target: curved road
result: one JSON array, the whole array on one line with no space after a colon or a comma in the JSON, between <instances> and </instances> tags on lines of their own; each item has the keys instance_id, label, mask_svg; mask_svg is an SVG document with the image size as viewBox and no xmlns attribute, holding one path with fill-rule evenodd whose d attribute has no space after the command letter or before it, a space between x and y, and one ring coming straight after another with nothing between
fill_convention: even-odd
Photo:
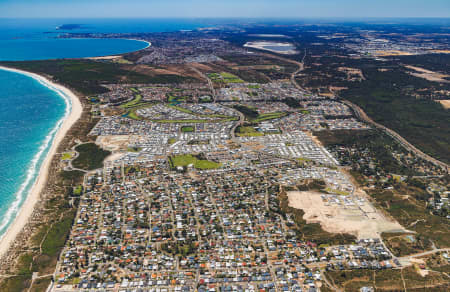
<instances>
[{"instance_id":1,"label":"curved road","mask_svg":"<svg viewBox=\"0 0 450 292\"><path fill-rule=\"evenodd\" d=\"M191 65L191 69L194 71L207 81L211 91L213 99L213 102L216 103L216 92L214 88L212 80L205 74L196 68L192 66ZM243 125L245 120L245 116L240 112L236 110L234 110L239 116L239 120L237 121L233 127L230 132L231 138L234 139L235 137L235 131L238 126Z\"/></svg>"},{"instance_id":2,"label":"curved road","mask_svg":"<svg viewBox=\"0 0 450 292\"><path fill-rule=\"evenodd\" d=\"M444 169L448 172L450 171L450 165L438 160L423 152L410 143L400 135L396 132L391 129L384 126L374 121L358 106L354 104L347 100L342 100L343 103L352 108L358 118L363 121L374 126L375 127L384 131L384 132L395 140L406 149L412 152L421 158L429 162ZM291 83L297 88L302 91L306 92L306 90L299 86L295 79L296 75L304 69L304 62L307 53L305 49L305 53L303 57L301 62L281 57L268 54L272 57L295 64L299 66L298 70L291 74Z\"/></svg>"},{"instance_id":3,"label":"curved road","mask_svg":"<svg viewBox=\"0 0 450 292\"><path fill-rule=\"evenodd\" d=\"M447 170L447 173L450 169L450 166L447 164L432 157L418 149L397 133L394 131L374 121L358 106L347 100L342 100L343 103L352 108L358 118L375 127L382 130L391 137L408 150L412 152L421 158L434 164Z\"/></svg>"}]
</instances>

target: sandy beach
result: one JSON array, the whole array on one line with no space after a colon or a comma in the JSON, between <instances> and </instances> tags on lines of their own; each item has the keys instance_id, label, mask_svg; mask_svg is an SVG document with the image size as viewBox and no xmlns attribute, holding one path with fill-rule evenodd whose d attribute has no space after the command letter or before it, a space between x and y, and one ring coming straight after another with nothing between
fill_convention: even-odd
<instances>
[{"instance_id":1,"label":"sandy beach","mask_svg":"<svg viewBox=\"0 0 450 292\"><path fill-rule=\"evenodd\" d=\"M35 204L38 202L41 193L47 181L50 164L55 154L60 143L74 123L81 117L82 111L82 107L81 103L76 95L68 89L58 84L56 84L44 77L37 74L15 69L0 66L0 69L18 73L29 76L41 82L46 85L51 89L55 89L71 100L71 110L68 115L66 115L54 138L48 153L42 164L35 182L28 195L21 207L14 220L0 240L0 259L7 252L11 244L26 224L33 212Z\"/></svg>"},{"instance_id":2,"label":"sandy beach","mask_svg":"<svg viewBox=\"0 0 450 292\"><path fill-rule=\"evenodd\" d=\"M112 60L120 58L127 53L120 53L122 54L111 55L92 57L86 57L83 59L98 60ZM135 39L126 39L136 41L143 42L147 44L147 46L134 52L137 52L146 49L151 46L151 42L143 40Z\"/></svg>"}]
</instances>

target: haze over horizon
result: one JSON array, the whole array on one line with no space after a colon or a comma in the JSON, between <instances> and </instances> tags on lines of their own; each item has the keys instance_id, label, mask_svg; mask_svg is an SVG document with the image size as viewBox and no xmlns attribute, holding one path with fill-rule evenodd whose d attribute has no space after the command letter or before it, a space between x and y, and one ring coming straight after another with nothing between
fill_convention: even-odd
<instances>
[{"instance_id":1,"label":"haze over horizon","mask_svg":"<svg viewBox=\"0 0 450 292\"><path fill-rule=\"evenodd\" d=\"M151 18L156 17L160 18L197 17L211 17L270 18L318 17L325 18L342 17L346 18L365 17L387 18L392 17L429 17L450 18L450 0L430 0L425 3L421 0L379 0L375 1L363 0L315 0L280 0L276 2L272 0L230 0L226 1L184 0L100 0L96 1L84 0L44 0L40 1L24 0L0 0L0 18L7 18L108 18L122 17Z\"/></svg>"}]
</instances>

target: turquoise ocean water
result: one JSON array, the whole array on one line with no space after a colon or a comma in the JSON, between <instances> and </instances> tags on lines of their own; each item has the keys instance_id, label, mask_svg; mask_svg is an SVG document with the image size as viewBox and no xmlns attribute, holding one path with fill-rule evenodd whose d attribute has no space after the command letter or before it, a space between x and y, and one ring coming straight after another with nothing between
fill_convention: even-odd
<instances>
[{"instance_id":1,"label":"turquoise ocean water","mask_svg":"<svg viewBox=\"0 0 450 292\"><path fill-rule=\"evenodd\" d=\"M0 234L4 233L25 199L36 178L43 160L48 152L61 119L69 109L69 105L64 98L54 91L44 86L32 78L21 74L0 70L0 193Z\"/></svg>"},{"instance_id":2,"label":"turquoise ocean water","mask_svg":"<svg viewBox=\"0 0 450 292\"><path fill-rule=\"evenodd\" d=\"M0 236L7 230L25 199L37 176L41 165L49 150L55 134L63 119L70 109L70 102L61 95L30 77L21 74L0 70ZM59 20L0 19L0 61L36 60L43 59L89 57L110 55L139 50L147 46L144 42L116 39L58 39L54 37L62 31L56 30L56 25L80 23L80 28L71 32L148 32L171 31L192 29L204 25L202 22L190 20Z\"/></svg>"},{"instance_id":3,"label":"turquoise ocean water","mask_svg":"<svg viewBox=\"0 0 450 292\"><path fill-rule=\"evenodd\" d=\"M0 61L10 61L33 60L69 58L92 57L112 55L139 50L148 46L146 42L120 39L17 39L13 40L0 40Z\"/></svg>"}]
</instances>

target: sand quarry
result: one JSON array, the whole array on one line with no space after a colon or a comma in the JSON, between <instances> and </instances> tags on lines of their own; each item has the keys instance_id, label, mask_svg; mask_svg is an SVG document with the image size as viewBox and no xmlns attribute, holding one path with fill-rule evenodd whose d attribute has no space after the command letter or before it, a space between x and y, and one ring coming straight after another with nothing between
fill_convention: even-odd
<instances>
[{"instance_id":1,"label":"sand quarry","mask_svg":"<svg viewBox=\"0 0 450 292\"><path fill-rule=\"evenodd\" d=\"M439 82L446 83L450 83L450 81L446 79L444 79L450 77L449 75L439 73L428 70L423 68L412 66L407 65L405 67L411 70L414 70L414 72L409 72L411 75L428 80L429 81Z\"/></svg>"},{"instance_id":2,"label":"sand quarry","mask_svg":"<svg viewBox=\"0 0 450 292\"><path fill-rule=\"evenodd\" d=\"M264 50L276 53L281 54L289 55L296 54L295 46L290 43L281 42L261 41L255 41L253 42L247 42L244 46L244 47L248 47L256 49Z\"/></svg>"},{"instance_id":3,"label":"sand quarry","mask_svg":"<svg viewBox=\"0 0 450 292\"><path fill-rule=\"evenodd\" d=\"M439 104L440 102L442 106L446 109L450 109L450 100L438 100Z\"/></svg>"},{"instance_id":4,"label":"sand quarry","mask_svg":"<svg viewBox=\"0 0 450 292\"><path fill-rule=\"evenodd\" d=\"M132 136L128 135L110 135L106 136L101 136L97 137L96 144L103 148L103 149L115 152L118 151L126 151L130 140Z\"/></svg>"},{"instance_id":5,"label":"sand quarry","mask_svg":"<svg viewBox=\"0 0 450 292\"><path fill-rule=\"evenodd\" d=\"M358 239L373 238L380 238L381 232L393 232L404 231L404 229L399 223L387 218L362 196L345 196L345 200L356 203L348 205L344 203L344 196L330 195L322 193L307 191L305 192L294 191L288 192L289 204L292 208L302 209L305 213L303 217L308 223L319 223L325 231L333 233L347 233L355 235Z\"/></svg>"}]
</instances>

